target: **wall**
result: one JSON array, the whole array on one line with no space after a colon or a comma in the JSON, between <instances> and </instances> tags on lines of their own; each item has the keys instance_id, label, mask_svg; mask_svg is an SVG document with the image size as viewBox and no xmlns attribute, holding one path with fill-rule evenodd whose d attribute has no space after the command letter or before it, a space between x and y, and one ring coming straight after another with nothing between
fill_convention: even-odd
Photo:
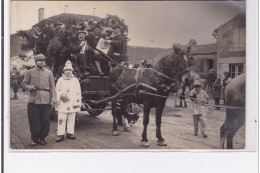
<instances>
[{"instance_id":1,"label":"wall","mask_svg":"<svg viewBox=\"0 0 260 173\"><path fill-rule=\"evenodd\" d=\"M229 64L241 64L241 62L244 66L244 71L245 73L246 51L246 17L245 13L240 13L232 19L218 28L217 35L217 69L218 77L224 78L223 77L223 72L226 71L230 71L229 66Z\"/></svg>"}]
</instances>

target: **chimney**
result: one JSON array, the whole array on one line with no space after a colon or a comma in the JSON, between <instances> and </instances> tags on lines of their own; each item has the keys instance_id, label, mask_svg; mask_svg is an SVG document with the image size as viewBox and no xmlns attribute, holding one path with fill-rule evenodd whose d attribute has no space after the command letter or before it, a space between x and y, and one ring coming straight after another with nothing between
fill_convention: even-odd
<instances>
[{"instance_id":1,"label":"chimney","mask_svg":"<svg viewBox=\"0 0 260 173\"><path fill-rule=\"evenodd\" d=\"M39 8L38 13L38 22L41 22L44 18L44 8Z\"/></svg>"}]
</instances>

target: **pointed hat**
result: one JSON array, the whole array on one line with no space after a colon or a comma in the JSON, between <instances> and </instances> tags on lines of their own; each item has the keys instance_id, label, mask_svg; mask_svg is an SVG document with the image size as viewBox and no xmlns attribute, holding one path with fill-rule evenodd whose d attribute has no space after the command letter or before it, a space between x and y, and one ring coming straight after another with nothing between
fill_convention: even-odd
<instances>
[{"instance_id":1,"label":"pointed hat","mask_svg":"<svg viewBox=\"0 0 260 173\"><path fill-rule=\"evenodd\" d=\"M72 64L70 60L67 60L66 62L63 70L65 70L69 69L73 71L75 70L73 69Z\"/></svg>"}]
</instances>

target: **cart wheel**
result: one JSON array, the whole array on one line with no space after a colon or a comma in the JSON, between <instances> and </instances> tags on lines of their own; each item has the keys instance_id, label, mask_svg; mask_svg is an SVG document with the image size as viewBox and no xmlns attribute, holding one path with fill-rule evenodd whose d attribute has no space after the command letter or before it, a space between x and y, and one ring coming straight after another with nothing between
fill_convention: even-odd
<instances>
[{"instance_id":1,"label":"cart wheel","mask_svg":"<svg viewBox=\"0 0 260 173\"><path fill-rule=\"evenodd\" d=\"M102 115L102 113L107 105L106 103L99 104L97 105L93 105L91 102L87 101L83 103L84 105L82 109L82 111L86 111L92 116L99 116L101 113ZM92 109L101 109L99 110L90 110Z\"/></svg>"}]
</instances>

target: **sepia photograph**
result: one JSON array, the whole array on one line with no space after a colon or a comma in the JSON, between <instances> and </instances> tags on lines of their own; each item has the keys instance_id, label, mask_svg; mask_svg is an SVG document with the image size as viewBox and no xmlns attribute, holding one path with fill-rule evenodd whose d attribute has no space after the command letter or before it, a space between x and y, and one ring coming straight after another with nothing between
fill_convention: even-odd
<instances>
[{"instance_id":1,"label":"sepia photograph","mask_svg":"<svg viewBox=\"0 0 260 173\"><path fill-rule=\"evenodd\" d=\"M11 151L38 151L45 150L56 151L69 150L112 151L116 150L125 151L148 151L153 150L160 151L193 150L244 151L248 145L247 140L246 106L247 60L246 52L247 38L246 1L241 1L11 1L10 6L10 82L9 147Z\"/></svg>"}]
</instances>

